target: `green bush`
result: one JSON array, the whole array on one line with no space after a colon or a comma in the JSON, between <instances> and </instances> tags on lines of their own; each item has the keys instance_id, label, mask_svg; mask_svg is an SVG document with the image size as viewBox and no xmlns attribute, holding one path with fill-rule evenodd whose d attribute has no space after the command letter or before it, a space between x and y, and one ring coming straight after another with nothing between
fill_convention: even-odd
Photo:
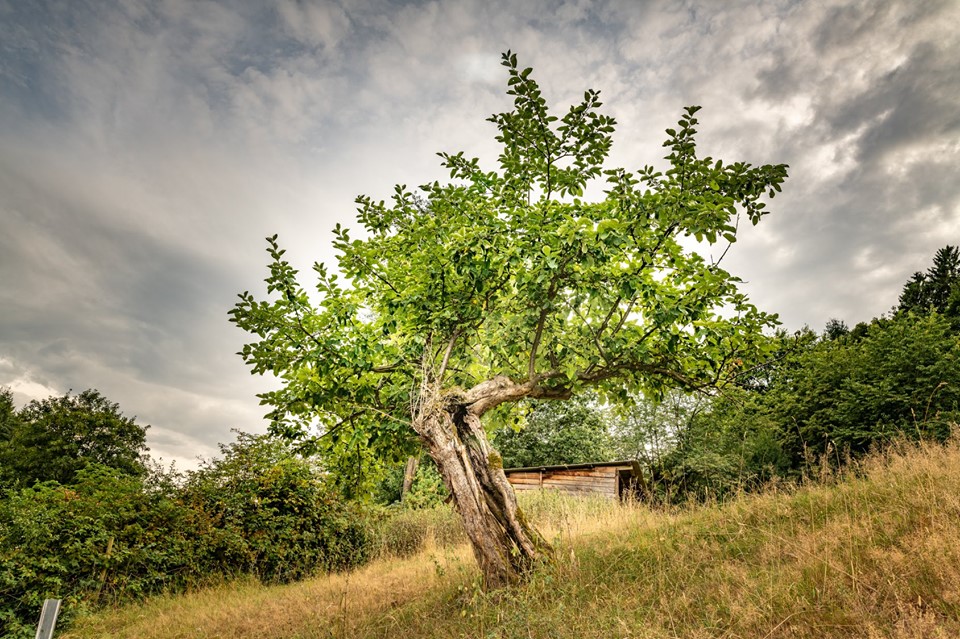
<instances>
[{"instance_id":1,"label":"green bush","mask_svg":"<svg viewBox=\"0 0 960 639\"><path fill-rule=\"evenodd\" d=\"M670 501L682 501L692 497L720 497L742 489L750 490L779 479L796 480L819 473L822 466L836 468L902 438L944 442L960 419L960 337L949 318L934 312L919 314L904 311L888 318L879 318L848 333L837 331L821 339L809 330L796 337L781 336L778 355L742 388L729 388L675 433L673 446L650 471L657 497Z\"/></svg>"},{"instance_id":2,"label":"green bush","mask_svg":"<svg viewBox=\"0 0 960 639\"><path fill-rule=\"evenodd\" d=\"M208 462L178 485L177 476L157 474L146 480L101 466L90 466L78 472L74 482L67 486L52 481L7 491L0 500L0 637L31 637L44 598L62 598L61 626L80 610L142 598L153 593L177 591L248 573L266 582L286 582L320 571L346 569L367 560L373 554L375 541L368 513L346 502L326 485L322 473L306 460L292 456L286 446L268 438L240 434L237 443L222 447L224 458Z\"/></svg>"},{"instance_id":3,"label":"green bush","mask_svg":"<svg viewBox=\"0 0 960 639\"><path fill-rule=\"evenodd\" d=\"M31 636L44 598L63 598L61 622L68 622L78 609L130 599L165 590L178 590L203 579L194 562L200 543L190 514L180 503L161 493L145 490L142 480L99 466L91 466L78 472L75 483L67 487L52 481L9 492L0 502L0 623L5 637Z\"/></svg>"},{"instance_id":4,"label":"green bush","mask_svg":"<svg viewBox=\"0 0 960 639\"><path fill-rule=\"evenodd\" d=\"M403 507L409 509L432 508L447 501L449 497L449 493L435 464L428 456L422 455L416 469L413 481L407 494L403 499ZM405 472L405 463L391 465L386 470L374 493L375 502L385 505L395 504L401 501L402 486Z\"/></svg>"},{"instance_id":5,"label":"green bush","mask_svg":"<svg viewBox=\"0 0 960 639\"><path fill-rule=\"evenodd\" d=\"M224 457L207 463L189 476L181 496L201 522L210 569L225 573L251 573L266 582L284 582L300 578L321 570L340 570L360 564L369 557L368 529L358 505L348 504L324 482L321 473L307 460L292 455L287 444L265 436L254 436L240 433L236 443L220 447Z\"/></svg>"}]
</instances>

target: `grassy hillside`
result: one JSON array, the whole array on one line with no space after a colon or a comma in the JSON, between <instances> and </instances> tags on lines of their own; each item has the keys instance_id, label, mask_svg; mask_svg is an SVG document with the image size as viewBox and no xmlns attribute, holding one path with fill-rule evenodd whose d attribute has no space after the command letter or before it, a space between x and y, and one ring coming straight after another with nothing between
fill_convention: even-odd
<instances>
[{"instance_id":1,"label":"grassy hillside","mask_svg":"<svg viewBox=\"0 0 960 639\"><path fill-rule=\"evenodd\" d=\"M316 638L329 637L757 637L960 637L960 443L910 450L873 457L845 477L824 478L821 483L796 490L771 488L764 495L743 497L725 504L687 508L668 513L546 496L526 505L548 531L559 549L557 563L542 568L526 586L505 592L484 595L477 586L477 574L467 548L427 543L427 549L406 559L385 558L360 570L281 587L239 583L81 618L67 637L135 637L139 639L186 637Z\"/></svg>"}]
</instances>

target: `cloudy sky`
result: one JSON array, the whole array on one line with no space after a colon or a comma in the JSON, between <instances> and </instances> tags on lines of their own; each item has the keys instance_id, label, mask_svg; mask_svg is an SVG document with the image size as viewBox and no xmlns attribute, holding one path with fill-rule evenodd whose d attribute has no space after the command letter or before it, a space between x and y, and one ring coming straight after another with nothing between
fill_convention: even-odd
<instances>
[{"instance_id":1,"label":"cloudy sky","mask_svg":"<svg viewBox=\"0 0 960 639\"><path fill-rule=\"evenodd\" d=\"M355 195L387 196L395 183L415 185L442 178L436 151L461 151L493 161L496 152L487 115L510 108L499 53L511 48L535 73L550 101L563 110L589 87L601 90L607 111L619 121L611 164L633 169L661 160L663 130L676 122L684 105L700 104L700 152L729 161L789 163L790 178L761 225L745 230L724 265L744 278L753 300L793 329L841 317L850 325L890 310L908 276L927 267L937 247L960 243L960 5L954 0L648 2L644 1L476 0L437 2L250 0L0 0L0 383L13 389L17 402L96 387L142 424L150 424L149 444L155 456L185 464L231 438L230 429L265 430L255 393L270 387L270 380L251 377L236 354L245 336L226 319L239 291L260 291L266 262L264 237L277 232L296 266L331 260L332 226L353 223Z\"/></svg>"}]
</instances>

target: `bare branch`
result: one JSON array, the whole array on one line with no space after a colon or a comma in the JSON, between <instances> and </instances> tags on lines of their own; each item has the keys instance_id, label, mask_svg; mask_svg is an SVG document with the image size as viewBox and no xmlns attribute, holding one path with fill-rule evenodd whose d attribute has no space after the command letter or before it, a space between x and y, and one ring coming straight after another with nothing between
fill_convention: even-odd
<instances>
[{"instance_id":1,"label":"bare branch","mask_svg":"<svg viewBox=\"0 0 960 639\"><path fill-rule=\"evenodd\" d=\"M448 364L451 355L455 345L460 335L460 331L456 330L451 336L446 348L442 362L437 375L437 380L442 380Z\"/></svg>"},{"instance_id":2,"label":"bare branch","mask_svg":"<svg viewBox=\"0 0 960 639\"><path fill-rule=\"evenodd\" d=\"M528 365L528 377L532 380L535 375L535 370L536 358L539 347L546 318L549 311L549 306L544 306L539 316L535 334L531 348Z\"/></svg>"},{"instance_id":3,"label":"bare branch","mask_svg":"<svg viewBox=\"0 0 960 639\"><path fill-rule=\"evenodd\" d=\"M712 264L713 267L718 267L732 246L733 242L729 242L720 257L715 261ZM739 226L740 216L738 211L736 218L734 234L738 231Z\"/></svg>"},{"instance_id":4,"label":"bare branch","mask_svg":"<svg viewBox=\"0 0 960 639\"><path fill-rule=\"evenodd\" d=\"M370 372L377 373L388 373L393 372L403 367L404 362L400 361L389 365L373 367Z\"/></svg>"},{"instance_id":5,"label":"bare branch","mask_svg":"<svg viewBox=\"0 0 960 639\"><path fill-rule=\"evenodd\" d=\"M600 327L597 329L596 333L597 339L601 335L606 328L612 316L618 307L622 300L622 296L618 295L604 319L601 323Z\"/></svg>"},{"instance_id":6,"label":"bare branch","mask_svg":"<svg viewBox=\"0 0 960 639\"><path fill-rule=\"evenodd\" d=\"M617 325L611 334L611 336L615 335L620 331L629 315L632 311L632 309L636 302L636 297L631 299Z\"/></svg>"}]
</instances>

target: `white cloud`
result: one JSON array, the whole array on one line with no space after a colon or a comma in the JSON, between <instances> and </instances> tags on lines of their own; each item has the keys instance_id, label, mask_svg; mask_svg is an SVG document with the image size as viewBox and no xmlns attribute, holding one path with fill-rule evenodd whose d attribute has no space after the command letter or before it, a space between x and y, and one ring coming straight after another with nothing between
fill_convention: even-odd
<instances>
[{"instance_id":1,"label":"white cloud","mask_svg":"<svg viewBox=\"0 0 960 639\"><path fill-rule=\"evenodd\" d=\"M351 22L343 8L337 2L306 3L295 0L281 0L275 5L282 19L285 27L295 38L306 44L316 47L320 47L326 52L336 48L343 40L351 35Z\"/></svg>"},{"instance_id":2,"label":"white cloud","mask_svg":"<svg viewBox=\"0 0 960 639\"><path fill-rule=\"evenodd\" d=\"M60 391L35 378L33 372L9 358L0 356L0 388L7 388L11 390L15 404L21 407L30 401L44 399L52 395L60 394Z\"/></svg>"}]
</instances>

